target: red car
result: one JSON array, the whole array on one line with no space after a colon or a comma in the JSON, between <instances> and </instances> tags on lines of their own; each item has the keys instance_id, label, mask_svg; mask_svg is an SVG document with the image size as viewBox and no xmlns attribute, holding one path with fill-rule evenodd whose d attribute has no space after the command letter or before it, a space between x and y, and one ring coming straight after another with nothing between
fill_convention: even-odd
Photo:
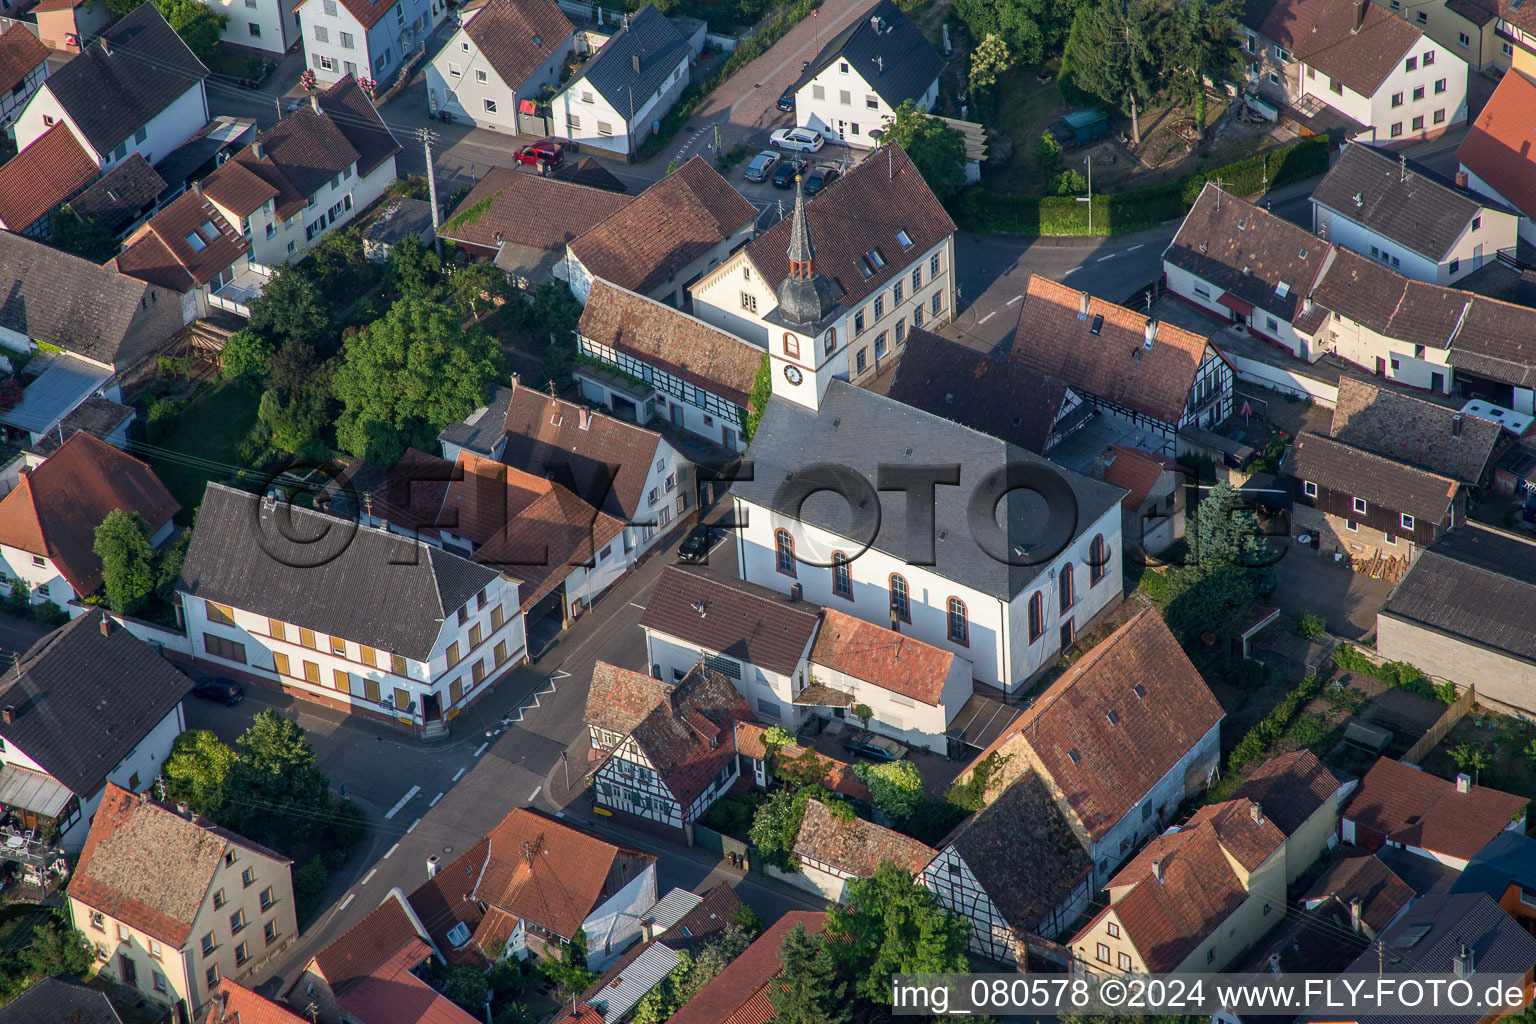
<instances>
[{"instance_id":1,"label":"red car","mask_svg":"<svg viewBox=\"0 0 1536 1024\"><path fill-rule=\"evenodd\" d=\"M560 143L550 138L520 148L515 151L514 158L519 164L536 166L542 163L551 167L558 167L562 164L564 152Z\"/></svg>"}]
</instances>

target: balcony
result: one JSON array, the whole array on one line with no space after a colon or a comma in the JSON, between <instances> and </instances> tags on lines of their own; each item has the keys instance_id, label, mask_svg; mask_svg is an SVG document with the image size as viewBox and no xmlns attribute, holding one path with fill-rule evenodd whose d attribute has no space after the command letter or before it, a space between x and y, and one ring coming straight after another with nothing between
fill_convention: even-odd
<instances>
[{"instance_id":1,"label":"balcony","mask_svg":"<svg viewBox=\"0 0 1536 1024\"><path fill-rule=\"evenodd\" d=\"M251 262L247 267L241 270L232 280L209 295L209 306L226 310L246 318L250 316L249 303L259 296L272 274L271 268Z\"/></svg>"}]
</instances>

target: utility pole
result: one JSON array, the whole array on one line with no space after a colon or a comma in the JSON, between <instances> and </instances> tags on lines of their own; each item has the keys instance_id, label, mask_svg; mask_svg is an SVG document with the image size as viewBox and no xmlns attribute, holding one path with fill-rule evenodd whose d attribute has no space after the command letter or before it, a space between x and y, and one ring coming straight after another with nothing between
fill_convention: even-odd
<instances>
[{"instance_id":1,"label":"utility pole","mask_svg":"<svg viewBox=\"0 0 1536 1024\"><path fill-rule=\"evenodd\" d=\"M1133 145L1139 148L1140 143L1138 118L1135 91L1133 65L1135 59L1129 24L1124 27L1124 35L1127 46L1128 57L1127 72L1132 81L1128 87L1128 93L1132 123Z\"/></svg>"},{"instance_id":2,"label":"utility pole","mask_svg":"<svg viewBox=\"0 0 1536 1024\"><path fill-rule=\"evenodd\" d=\"M1086 156L1087 170L1087 197L1078 197L1077 202L1086 202L1088 205L1088 234L1091 238L1093 234L1092 199L1092 159L1091 153Z\"/></svg>"},{"instance_id":3,"label":"utility pole","mask_svg":"<svg viewBox=\"0 0 1536 1024\"><path fill-rule=\"evenodd\" d=\"M282 97L280 96L274 96L274 104L276 109L277 119L280 123L282 119Z\"/></svg>"},{"instance_id":4,"label":"utility pole","mask_svg":"<svg viewBox=\"0 0 1536 1024\"><path fill-rule=\"evenodd\" d=\"M440 260L442 256L441 240L438 236L441 214L439 203L432 147L436 137L430 129L423 128L418 131L418 137L424 148L434 235L434 248Z\"/></svg>"}]
</instances>

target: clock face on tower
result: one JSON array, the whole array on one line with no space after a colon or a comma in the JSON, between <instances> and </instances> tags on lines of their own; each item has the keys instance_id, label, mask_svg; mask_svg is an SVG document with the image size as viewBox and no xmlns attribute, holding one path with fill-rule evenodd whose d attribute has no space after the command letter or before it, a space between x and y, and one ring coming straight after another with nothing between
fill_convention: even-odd
<instances>
[{"instance_id":1,"label":"clock face on tower","mask_svg":"<svg viewBox=\"0 0 1536 1024\"><path fill-rule=\"evenodd\" d=\"M784 369L784 375L787 381L792 385L798 386L802 380L802 374L799 368L793 365L786 365Z\"/></svg>"}]
</instances>

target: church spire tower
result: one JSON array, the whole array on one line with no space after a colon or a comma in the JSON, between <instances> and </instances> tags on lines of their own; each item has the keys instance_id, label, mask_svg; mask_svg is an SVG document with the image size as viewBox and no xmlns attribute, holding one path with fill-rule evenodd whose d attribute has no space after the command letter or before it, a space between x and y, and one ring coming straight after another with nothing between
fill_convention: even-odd
<instances>
[{"instance_id":1,"label":"church spire tower","mask_svg":"<svg viewBox=\"0 0 1536 1024\"><path fill-rule=\"evenodd\" d=\"M815 325L830 315L836 305L831 286L827 280L814 269L816 252L807 216L801 178L796 177L796 197L788 250L789 274L781 284L778 293L780 315L791 324Z\"/></svg>"}]
</instances>

